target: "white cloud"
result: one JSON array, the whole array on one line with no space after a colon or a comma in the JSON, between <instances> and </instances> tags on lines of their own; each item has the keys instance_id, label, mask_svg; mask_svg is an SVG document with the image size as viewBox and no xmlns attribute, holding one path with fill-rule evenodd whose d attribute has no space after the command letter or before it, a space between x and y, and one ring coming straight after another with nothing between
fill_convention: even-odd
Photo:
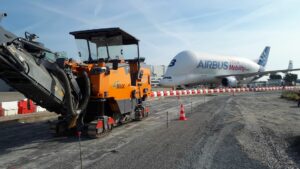
<instances>
[{"instance_id":1,"label":"white cloud","mask_svg":"<svg viewBox=\"0 0 300 169\"><path fill-rule=\"evenodd\" d=\"M244 56L251 59L256 59L266 45L271 45L271 50L268 68L271 69L286 68L285 60L293 59L295 68L300 61L298 48L300 36L299 31L300 24L298 21L300 14L298 8L300 1L294 0L255 0L257 1L242 0L238 1L234 0L222 1L224 0L204 1L193 0L187 1L162 1L158 0L148 1L135 0L127 1L119 1L87 0L85 1L73 1L64 7L63 5L42 1L23 1L39 12L33 12L34 15L40 12L43 17L48 17L47 23L40 22L36 22L29 23L27 29L37 29L46 35L40 38L46 39L45 44L56 49L65 49L71 55L76 55L75 43L71 42L72 37L66 33L70 31L89 28L112 27L119 26L132 34L141 40L141 54L146 57L147 63L153 63L166 64L179 52L187 49L212 53L228 55ZM57 45L57 42L61 42L67 45Z\"/></svg>"}]
</instances>

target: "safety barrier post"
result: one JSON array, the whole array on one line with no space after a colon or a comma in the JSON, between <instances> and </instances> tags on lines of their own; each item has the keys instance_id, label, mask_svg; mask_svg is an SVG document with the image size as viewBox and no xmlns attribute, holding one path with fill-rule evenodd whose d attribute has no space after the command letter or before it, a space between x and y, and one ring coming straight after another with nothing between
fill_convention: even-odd
<instances>
[{"instance_id":1,"label":"safety barrier post","mask_svg":"<svg viewBox=\"0 0 300 169\"><path fill-rule=\"evenodd\" d=\"M169 116L168 118L169 114L167 110L166 115L166 119L167 129L169 126Z\"/></svg>"},{"instance_id":2,"label":"safety barrier post","mask_svg":"<svg viewBox=\"0 0 300 169\"><path fill-rule=\"evenodd\" d=\"M3 116L4 116L4 109L2 107L2 103L0 103L0 117Z\"/></svg>"}]
</instances>

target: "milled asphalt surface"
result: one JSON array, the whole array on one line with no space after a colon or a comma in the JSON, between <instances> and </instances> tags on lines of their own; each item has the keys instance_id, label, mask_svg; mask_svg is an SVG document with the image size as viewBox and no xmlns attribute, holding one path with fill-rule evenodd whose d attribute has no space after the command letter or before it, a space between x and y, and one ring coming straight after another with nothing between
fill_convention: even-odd
<instances>
[{"instance_id":1,"label":"milled asphalt surface","mask_svg":"<svg viewBox=\"0 0 300 169\"><path fill-rule=\"evenodd\" d=\"M300 168L300 109L296 107L296 103L279 98L280 92L268 92L266 93L249 93L232 96L228 95L205 97L201 96L187 97L182 97L179 102L185 104L185 110L188 121L178 121L179 105L176 97L160 99L149 102L152 112L148 118L140 122L133 122L116 128L103 138L97 139L82 138L81 144L83 168L117 168L144 169L157 168L161 169L184 168L262 168ZM0 127L0 168L80 168L79 143L77 137L53 137L49 132L47 123L43 121L31 123L11 123ZM167 129L166 118L167 110L170 120ZM193 106L191 111L191 101Z\"/></svg>"}]
</instances>

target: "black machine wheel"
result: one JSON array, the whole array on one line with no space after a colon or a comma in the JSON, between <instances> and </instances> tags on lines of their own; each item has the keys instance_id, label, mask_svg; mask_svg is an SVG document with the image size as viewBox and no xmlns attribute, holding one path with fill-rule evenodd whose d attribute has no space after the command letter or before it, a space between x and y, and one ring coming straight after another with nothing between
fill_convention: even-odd
<instances>
[{"instance_id":1,"label":"black machine wheel","mask_svg":"<svg viewBox=\"0 0 300 169\"><path fill-rule=\"evenodd\" d=\"M88 124L88 126L87 133L89 137L94 138L99 138L104 132L103 126L102 128L97 128L98 120L96 120L91 122Z\"/></svg>"},{"instance_id":2,"label":"black machine wheel","mask_svg":"<svg viewBox=\"0 0 300 169\"><path fill-rule=\"evenodd\" d=\"M108 131L111 131L113 129L113 125L112 124L108 124Z\"/></svg>"},{"instance_id":3,"label":"black machine wheel","mask_svg":"<svg viewBox=\"0 0 300 169\"><path fill-rule=\"evenodd\" d=\"M145 110L143 106L139 105L135 108L135 120L140 121L145 117Z\"/></svg>"},{"instance_id":4,"label":"black machine wheel","mask_svg":"<svg viewBox=\"0 0 300 169\"><path fill-rule=\"evenodd\" d=\"M58 120L50 122L50 128L53 134L55 134L57 136L66 136L69 132L68 126L66 121L62 120Z\"/></svg>"},{"instance_id":5,"label":"black machine wheel","mask_svg":"<svg viewBox=\"0 0 300 169\"><path fill-rule=\"evenodd\" d=\"M106 124L107 125L107 129L106 130L104 126L100 127L98 126L97 126L99 121L101 121L103 125L105 125L103 119L98 119L100 120L95 120L89 123L88 126L87 133L89 137L94 138L98 138L103 136L110 132L113 128L113 124Z\"/></svg>"}]
</instances>

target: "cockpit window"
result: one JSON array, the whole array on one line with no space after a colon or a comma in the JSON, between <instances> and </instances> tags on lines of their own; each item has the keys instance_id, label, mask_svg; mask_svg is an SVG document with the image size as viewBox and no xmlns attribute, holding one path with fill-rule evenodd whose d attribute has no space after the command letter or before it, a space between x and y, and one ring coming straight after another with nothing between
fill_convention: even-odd
<instances>
[{"instance_id":1,"label":"cockpit window","mask_svg":"<svg viewBox=\"0 0 300 169\"><path fill-rule=\"evenodd\" d=\"M175 59L171 60L171 61L168 67L173 67L175 65L176 61L176 59Z\"/></svg>"},{"instance_id":2,"label":"cockpit window","mask_svg":"<svg viewBox=\"0 0 300 169\"><path fill-rule=\"evenodd\" d=\"M165 76L167 77L163 77L163 79L172 79L172 77L170 76Z\"/></svg>"}]
</instances>

